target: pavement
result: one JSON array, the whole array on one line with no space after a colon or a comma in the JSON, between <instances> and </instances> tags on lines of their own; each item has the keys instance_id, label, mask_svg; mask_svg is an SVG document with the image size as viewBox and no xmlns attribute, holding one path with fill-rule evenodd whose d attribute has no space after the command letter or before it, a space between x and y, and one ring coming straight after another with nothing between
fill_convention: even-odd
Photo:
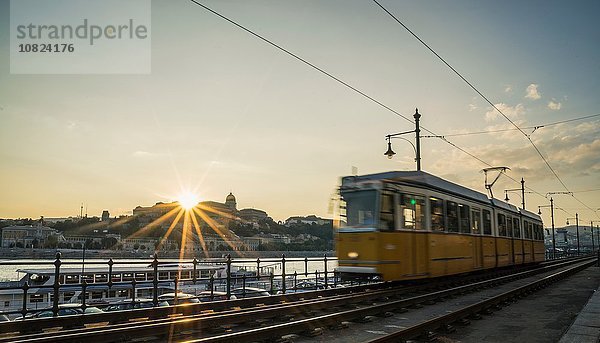
<instances>
[{"instance_id":1,"label":"pavement","mask_svg":"<svg viewBox=\"0 0 600 343\"><path fill-rule=\"evenodd\" d=\"M453 334L438 338L438 342L451 343L471 343L488 342L492 343L523 342L534 343L559 342L575 342L580 343L591 342L598 343L598 336L593 340L582 340L590 337L572 336L573 340L560 341L567 335L566 333L582 315L587 304L595 297L597 306L600 306L600 295L598 289L600 285L600 268L594 266L553 284L494 313L490 316L484 316L483 320L472 321L470 326L462 327L457 327L457 331ZM600 323L600 316L596 314L596 324ZM600 335L600 328L596 327L596 333ZM595 307L597 312L599 307Z\"/></svg>"},{"instance_id":2,"label":"pavement","mask_svg":"<svg viewBox=\"0 0 600 343\"><path fill-rule=\"evenodd\" d=\"M600 342L600 287L597 287L594 293L567 331L561 338L558 343L595 343Z\"/></svg>"}]
</instances>

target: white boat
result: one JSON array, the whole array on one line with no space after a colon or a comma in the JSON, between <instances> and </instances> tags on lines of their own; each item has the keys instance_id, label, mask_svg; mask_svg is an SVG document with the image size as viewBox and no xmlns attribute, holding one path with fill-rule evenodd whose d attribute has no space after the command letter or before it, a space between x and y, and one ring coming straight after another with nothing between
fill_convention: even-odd
<instances>
[{"instance_id":1,"label":"white boat","mask_svg":"<svg viewBox=\"0 0 600 343\"><path fill-rule=\"evenodd\" d=\"M159 264L156 273L152 265L114 265L110 274L108 266L79 268L66 267L60 268L59 279L58 303L82 303L84 298L87 305L105 305L126 299L137 298L153 298L155 277L158 282L156 287L158 296L164 293L172 292L176 289L185 293L187 289L198 291L209 289L216 283L224 282L223 278L226 274L226 266L222 264L210 264L198 263L195 268L192 263ZM24 284L28 286L26 309L31 310L52 307L54 298L55 274L54 269L31 269L23 268L16 271L24 274L19 281L0 282L0 313L19 311L23 309ZM84 292L83 280L86 284Z\"/></svg>"}]
</instances>

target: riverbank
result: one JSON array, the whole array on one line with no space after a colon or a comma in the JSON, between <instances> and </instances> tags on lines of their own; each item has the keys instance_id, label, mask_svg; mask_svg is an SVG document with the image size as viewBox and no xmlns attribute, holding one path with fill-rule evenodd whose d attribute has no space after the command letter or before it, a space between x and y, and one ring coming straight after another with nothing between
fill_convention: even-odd
<instances>
[{"instance_id":1,"label":"riverbank","mask_svg":"<svg viewBox=\"0 0 600 343\"><path fill-rule=\"evenodd\" d=\"M83 251L76 249L42 249L2 248L0 251L0 258L7 259L54 259L58 250L61 254L61 258L66 258L75 259L83 257ZM242 252L226 251L210 251L208 257L213 258L223 257L230 253L232 258L280 258L284 253L286 257L324 257L322 256L335 257L335 251L246 251ZM85 250L85 259L131 258L148 259L153 257L154 253L150 251L134 251L112 250ZM179 258L181 254L177 251L161 252L157 253L159 258ZM203 258L207 256L201 252L185 252L184 259Z\"/></svg>"}]
</instances>

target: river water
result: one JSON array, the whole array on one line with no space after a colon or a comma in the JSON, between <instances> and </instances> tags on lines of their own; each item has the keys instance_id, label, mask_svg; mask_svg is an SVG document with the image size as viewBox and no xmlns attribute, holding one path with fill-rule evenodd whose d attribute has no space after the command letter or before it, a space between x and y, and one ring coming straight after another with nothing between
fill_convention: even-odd
<instances>
[{"instance_id":1,"label":"river water","mask_svg":"<svg viewBox=\"0 0 600 343\"><path fill-rule=\"evenodd\" d=\"M0 281L17 281L25 274L19 273L16 270L35 269L54 270L54 260L26 259L4 259L0 261ZM285 271L286 275L292 275L295 271L299 275L303 275L307 272L314 276L316 272L322 273L325 269L325 263L323 258L311 258L306 261L303 259L297 259L291 258L286 260L285 265ZM281 275L282 271L282 266L281 259L273 258L261 258L260 267L263 268L263 272L267 271L271 272L275 275ZM131 265L142 266L146 264L141 262L146 262L149 264L153 261L149 259L114 259L115 266ZM256 261L247 259L240 260L232 259L232 266L245 267L249 269L255 269L257 265ZM107 267L107 259L86 259L85 264L85 268L96 267ZM61 267L82 269L81 259L61 259L63 263ZM332 272L337 266L337 260L328 257L327 264L327 271ZM180 263L192 263L192 260L186 259ZM225 261L222 259L212 260L212 262ZM179 261L170 259L168 262L177 262Z\"/></svg>"}]
</instances>

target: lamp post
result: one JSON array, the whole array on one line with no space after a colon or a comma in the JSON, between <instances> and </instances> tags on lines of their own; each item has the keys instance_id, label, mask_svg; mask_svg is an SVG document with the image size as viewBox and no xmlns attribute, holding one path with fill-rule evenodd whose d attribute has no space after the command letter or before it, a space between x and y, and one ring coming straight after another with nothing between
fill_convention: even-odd
<instances>
[{"instance_id":1,"label":"lamp post","mask_svg":"<svg viewBox=\"0 0 600 343\"><path fill-rule=\"evenodd\" d=\"M590 225L592 236L592 252L596 251L595 250L594 239L593 228L593 224L596 223L600 223L600 221L596 221L592 220L591 222L590 220ZM599 237L598 238L598 245L600 249L600 230L599 232L597 228L597 233Z\"/></svg>"},{"instance_id":2,"label":"lamp post","mask_svg":"<svg viewBox=\"0 0 600 343\"><path fill-rule=\"evenodd\" d=\"M420 130L419 121L421 116L419 113L417 108L414 115L415 123L415 130L408 131L387 135L386 138L388 141L388 149L384 154L390 159L396 154L391 147L391 138L400 138L408 141L408 140L399 136L410 133L415 133L415 138L416 146L411 142L409 141L413 147L415 154L416 170L419 171L421 170L420 142Z\"/></svg>"},{"instance_id":3,"label":"lamp post","mask_svg":"<svg viewBox=\"0 0 600 343\"><path fill-rule=\"evenodd\" d=\"M580 250L579 234L578 219L579 221L578 214L577 212L575 218L571 217L570 218L566 218L566 224L569 225L569 219L575 219L576 221L576 227L577 249L577 253L579 256Z\"/></svg>"},{"instance_id":4,"label":"lamp post","mask_svg":"<svg viewBox=\"0 0 600 343\"><path fill-rule=\"evenodd\" d=\"M541 215L541 208L544 207L550 207L551 211L551 216L552 236L552 241L553 253L552 255L554 260L556 258L556 254L555 235L554 212L554 208L553 199L551 196L550 201L550 205L544 205L538 206L538 214Z\"/></svg>"},{"instance_id":5,"label":"lamp post","mask_svg":"<svg viewBox=\"0 0 600 343\"><path fill-rule=\"evenodd\" d=\"M508 196L508 192L514 192L519 191L521 192L522 204L522 209L525 209L525 193L533 193L531 192L525 192L525 190L524 186L525 182L523 178L521 180L521 188L517 189L506 189L504 190L505 194L505 200L507 203L510 199Z\"/></svg>"}]
</instances>

